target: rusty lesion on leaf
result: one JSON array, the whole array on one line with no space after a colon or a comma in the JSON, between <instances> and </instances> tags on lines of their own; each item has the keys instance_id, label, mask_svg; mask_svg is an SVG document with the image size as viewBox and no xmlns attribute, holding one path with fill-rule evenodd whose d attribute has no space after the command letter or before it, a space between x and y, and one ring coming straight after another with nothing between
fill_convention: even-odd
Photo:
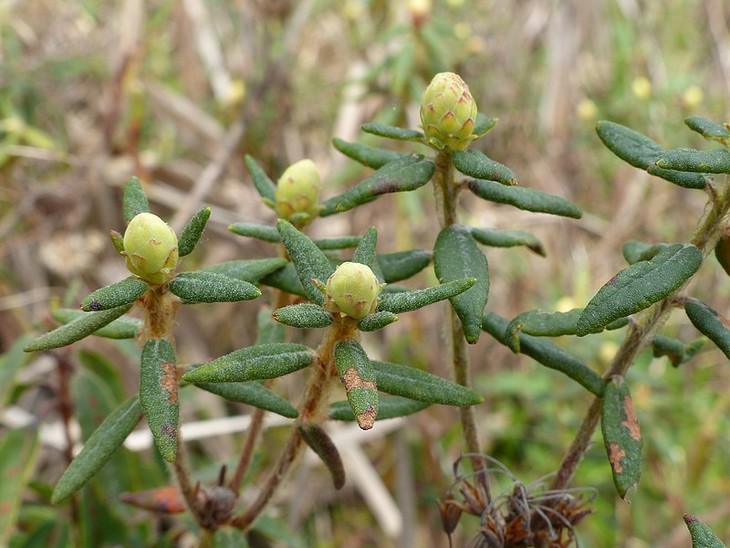
<instances>
[{"instance_id":1,"label":"rusty lesion on leaf","mask_svg":"<svg viewBox=\"0 0 730 548\"><path fill-rule=\"evenodd\" d=\"M626 454L625 450L621 448L619 444L613 441L609 446L609 460L613 469L617 473L623 472L623 468L622 461Z\"/></svg>"},{"instance_id":2,"label":"rusty lesion on leaf","mask_svg":"<svg viewBox=\"0 0 730 548\"><path fill-rule=\"evenodd\" d=\"M162 375L160 379L160 385L167 393L167 399L169 404L178 404L178 389L177 368L175 363L169 362L165 363L161 364L162 371Z\"/></svg>"},{"instance_id":3,"label":"rusty lesion on leaf","mask_svg":"<svg viewBox=\"0 0 730 548\"><path fill-rule=\"evenodd\" d=\"M363 379L356 370L357 369L350 367L341 375L341 380L347 392L351 391L352 389L359 388L370 389L376 391L376 386L375 382Z\"/></svg>"},{"instance_id":4,"label":"rusty lesion on leaf","mask_svg":"<svg viewBox=\"0 0 730 548\"><path fill-rule=\"evenodd\" d=\"M637 441L641 441L641 435L638 421L633 404L632 400L629 396L625 396L623 404L624 412L627 419L620 424L626 428L633 439Z\"/></svg>"},{"instance_id":5,"label":"rusty lesion on leaf","mask_svg":"<svg viewBox=\"0 0 730 548\"><path fill-rule=\"evenodd\" d=\"M173 440L177 440L177 428L171 422L167 421L161 426L160 432L165 436Z\"/></svg>"},{"instance_id":6,"label":"rusty lesion on leaf","mask_svg":"<svg viewBox=\"0 0 730 548\"><path fill-rule=\"evenodd\" d=\"M368 430L372 428L377 417L378 409L372 406L368 406L368 407L364 412L360 413L355 417L359 427L363 430Z\"/></svg>"}]
</instances>

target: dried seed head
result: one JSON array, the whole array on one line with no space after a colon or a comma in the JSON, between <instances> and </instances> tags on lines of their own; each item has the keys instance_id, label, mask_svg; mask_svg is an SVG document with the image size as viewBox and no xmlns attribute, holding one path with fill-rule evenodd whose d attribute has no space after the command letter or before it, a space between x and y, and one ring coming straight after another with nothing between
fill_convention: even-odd
<instances>
[{"instance_id":1,"label":"dried seed head","mask_svg":"<svg viewBox=\"0 0 730 548\"><path fill-rule=\"evenodd\" d=\"M473 132L477 114L477 106L465 82L456 73L444 72L436 75L427 88L421 101L420 114L422 128L430 145L442 151L458 151L466 149L476 137Z\"/></svg>"},{"instance_id":2,"label":"dried seed head","mask_svg":"<svg viewBox=\"0 0 730 548\"><path fill-rule=\"evenodd\" d=\"M278 180L275 193L276 209L278 216L289 221L299 228L309 224L318 214L320 209L319 198L321 187L321 181L316 166L311 159L303 159L289 166Z\"/></svg>"},{"instance_id":3,"label":"dried seed head","mask_svg":"<svg viewBox=\"0 0 730 548\"><path fill-rule=\"evenodd\" d=\"M372 270L367 266L359 263L345 262L338 266L334 273L329 278L326 289L327 301L326 307L331 311L343 314L359 320L375 311L379 295L382 287Z\"/></svg>"},{"instance_id":4,"label":"dried seed head","mask_svg":"<svg viewBox=\"0 0 730 548\"><path fill-rule=\"evenodd\" d=\"M131 220L125 232L123 242L127 268L133 274L150 283L158 285L165 283L174 277L174 271L178 262L178 244L177 237L172 228L156 215L145 212L137 215Z\"/></svg>"}]
</instances>

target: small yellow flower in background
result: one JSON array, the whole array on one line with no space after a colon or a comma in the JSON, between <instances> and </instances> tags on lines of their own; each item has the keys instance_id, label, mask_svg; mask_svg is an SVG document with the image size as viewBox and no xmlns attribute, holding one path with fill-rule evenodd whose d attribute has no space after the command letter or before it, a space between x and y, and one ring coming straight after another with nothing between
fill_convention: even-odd
<instances>
[{"instance_id":1,"label":"small yellow flower in background","mask_svg":"<svg viewBox=\"0 0 730 548\"><path fill-rule=\"evenodd\" d=\"M701 88L697 85L693 85L689 87L682 93L681 98L682 105L686 108L691 110L696 108L702 104L704 100L704 94Z\"/></svg>"},{"instance_id":2,"label":"small yellow flower in background","mask_svg":"<svg viewBox=\"0 0 730 548\"><path fill-rule=\"evenodd\" d=\"M477 114L477 107L467 85L458 74L448 72L436 74L427 88L423 96L420 109L421 126L430 145L442 151L458 151L466 149L474 138L473 131Z\"/></svg>"},{"instance_id":3,"label":"small yellow flower in background","mask_svg":"<svg viewBox=\"0 0 730 548\"><path fill-rule=\"evenodd\" d=\"M131 273L148 282L159 285L170 281L174 276L174 271L178 262L178 242L176 234L171 227L156 215L145 212L137 215L131 220L125 232L123 242L127 268Z\"/></svg>"},{"instance_id":4,"label":"small yellow flower in background","mask_svg":"<svg viewBox=\"0 0 730 548\"><path fill-rule=\"evenodd\" d=\"M321 188L321 180L316 166L311 159L303 159L289 166L278 180L275 193L276 209L278 216L289 221L298 228L308 225L318 214L320 209L319 199Z\"/></svg>"},{"instance_id":5,"label":"small yellow flower in background","mask_svg":"<svg viewBox=\"0 0 730 548\"><path fill-rule=\"evenodd\" d=\"M652 91L652 85L648 78L642 76L634 79L631 86L633 94L638 99L643 100L647 100L651 97Z\"/></svg>"},{"instance_id":6,"label":"small yellow flower in background","mask_svg":"<svg viewBox=\"0 0 730 548\"><path fill-rule=\"evenodd\" d=\"M575 308L576 308L576 302L572 297L568 296L564 296L557 301L555 305L556 312L567 312Z\"/></svg>"},{"instance_id":7,"label":"small yellow flower in background","mask_svg":"<svg viewBox=\"0 0 730 548\"><path fill-rule=\"evenodd\" d=\"M602 364L607 364L614 358L616 353L618 349L618 345L612 341L605 341L599 346L598 356Z\"/></svg>"},{"instance_id":8,"label":"small yellow flower in background","mask_svg":"<svg viewBox=\"0 0 730 548\"><path fill-rule=\"evenodd\" d=\"M580 120L587 122L593 122L597 119L598 113L598 108L596 104L593 100L587 98L583 98L578 104L576 108L576 113Z\"/></svg>"},{"instance_id":9,"label":"small yellow flower in background","mask_svg":"<svg viewBox=\"0 0 730 548\"><path fill-rule=\"evenodd\" d=\"M382 286L373 272L369 267L363 264L352 262L344 262L338 266L327 282L326 290L328 310L346 315L358 320L363 318L375 311Z\"/></svg>"}]
</instances>

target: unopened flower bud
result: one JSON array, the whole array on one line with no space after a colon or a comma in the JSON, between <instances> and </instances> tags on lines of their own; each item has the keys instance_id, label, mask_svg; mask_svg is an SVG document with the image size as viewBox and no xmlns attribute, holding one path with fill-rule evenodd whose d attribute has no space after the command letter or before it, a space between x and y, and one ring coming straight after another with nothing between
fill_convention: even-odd
<instances>
[{"instance_id":1,"label":"unopened flower bud","mask_svg":"<svg viewBox=\"0 0 730 548\"><path fill-rule=\"evenodd\" d=\"M161 284L165 283L174 277L174 271L178 261L178 239L172 228L156 215L145 212L137 215L131 220L125 232L123 241L127 267L130 272L148 282L155 284Z\"/></svg>"},{"instance_id":2,"label":"unopened flower bud","mask_svg":"<svg viewBox=\"0 0 730 548\"><path fill-rule=\"evenodd\" d=\"M306 159L297 162L288 167L279 179L277 183L275 195L276 203L276 210L279 217L287 220L299 228L307 224L316 217L320 209L319 198L321 187L321 181L316 166L312 160Z\"/></svg>"},{"instance_id":3,"label":"unopened flower bud","mask_svg":"<svg viewBox=\"0 0 730 548\"><path fill-rule=\"evenodd\" d=\"M477 106L466 84L458 74L447 72L436 74L427 88L423 96L420 109L421 124L429 144L440 150L456 151L465 150L476 137L473 132L477 114Z\"/></svg>"},{"instance_id":4,"label":"unopened flower bud","mask_svg":"<svg viewBox=\"0 0 730 548\"><path fill-rule=\"evenodd\" d=\"M359 320L375 311L379 295L382 287L372 270L367 265L351 262L345 262L338 266L328 280L326 289L327 301L326 307L331 311L343 314Z\"/></svg>"}]
</instances>

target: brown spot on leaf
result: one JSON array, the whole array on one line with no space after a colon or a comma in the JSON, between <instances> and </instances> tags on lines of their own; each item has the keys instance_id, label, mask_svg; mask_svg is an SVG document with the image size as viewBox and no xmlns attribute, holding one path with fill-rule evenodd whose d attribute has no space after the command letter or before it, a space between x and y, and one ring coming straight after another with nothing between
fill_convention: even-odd
<instances>
[{"instance_id":1,"label":"brown spot on leaf","mask_svg":"<svg viewBox=\"0 0 730 548\"><path fill-rule=\"evenodd\" d=\"M177 369L175 364L171 362L166 362L161 365L163 372L160 381L160 385L168 393L168 404L176 404L178 401L178 390Z\"/></svg>"},{"instance_id":2,"label":"brown spot on leaf","mask_svg":"<svg viewBox=\"0 0 730 548\"><path fill-rule=\"evenodd\" d=\"M618 443L613 442L609 446L609 460L613 469L617 473L621 473L623 470L622 459L626 456L626 452L620 447Z\"/></svg>"},{"instance_id":3,"label":"brown spot on leaf","mask_svg":"<svg viewBox=\"0 0 730 548\"><path fill-rule=\"evenodd\" d=\"M353 389L358 388L364 388L376 390L375 382L362 379L355 368L350 367L341 375L341 380L347 392Z\"/></svg>"},{"instance_id":4,"label":"brown spot on leaf","mask_svg":"<svg viewBox=\"0 0 730 548\"><path fill-rule=\"evenodd\" d=\"M93 300L89 305L89 310L92 311L98 311L102 310L102 305L99 301Z\"/></svg>"},{"instance_id":5,"label":"brown spot on leaf","mask_svg":"<svg viewBox=\"0 0 730 548\"><path fill-rule=\"evenodd\" d=\"M607 286L611 286L616 284L620 275L617 274L608 281L605 285Z\"/></svg>"},{"instance_id":6,"label":"brown spot on leaf","mask_svg":"<svg viewBox=\"0 0 730 548\"><path fill-rule=\"evenodd\" d=\"M176 440L177 438L177 431L176 427L169 422L165 422L161 428L161 433L171 439Z\"/></svg>"},{"instance_id":7,"label":"brown spot on leaf","mask_svg":"<svg viewBox=\"0 0 730 548\"><path fill-rule=\"evenodd\" d=\"M641 441L641 435L638 421L632 401L629 396L625 396L624 401L624 412L627 419L621 423L629 432L630 436L637 441Z\"/></svg>"},{"instance_id":8,"label":"brown spot on leaf","mask_svg":"<svg viewBox=\"0 0 730 548\"><path fill-rule=\"evenodd\" d=\"M372 428L376 419L377 415L377 409L369 406L366 411L357 415L356 419L359 427L363 430L368 430Z\"/></svg>"}]
</instances>

